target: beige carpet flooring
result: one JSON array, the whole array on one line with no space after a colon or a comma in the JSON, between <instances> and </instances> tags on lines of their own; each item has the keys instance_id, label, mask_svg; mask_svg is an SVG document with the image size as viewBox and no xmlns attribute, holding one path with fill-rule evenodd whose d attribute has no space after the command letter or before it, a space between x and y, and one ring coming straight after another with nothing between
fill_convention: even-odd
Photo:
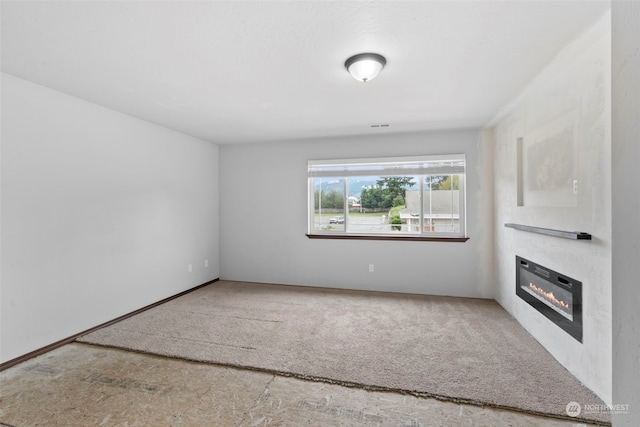
<instances>
[{"instance_id":1,"label":"beige carpet flooring","mask_svg":"<svg viewBox=\"0 0 640 427\"><path fill-rule=\"evenodd\" d=\"M266 371L302 378L380 390L394 391L455 401L506 408L567 418L566 407L569 402L603 405L602 401L583 385L562 366L506 312L493 300L350 291L225 281L219 281L120 322L82 337L77 341L179 358ZM578 419L609 422L609 416L605 412L581 413Z\"/></svg>"}]
</instances>

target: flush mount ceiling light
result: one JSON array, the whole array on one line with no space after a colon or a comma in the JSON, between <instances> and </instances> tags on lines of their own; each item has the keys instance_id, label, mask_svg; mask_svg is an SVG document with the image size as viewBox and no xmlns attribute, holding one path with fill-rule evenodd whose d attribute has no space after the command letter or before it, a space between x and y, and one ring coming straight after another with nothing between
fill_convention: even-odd
<instances>
[{"instance_id":1,"label":"flush mount ceiling light","mask_svg":"<svg viewBox=\"0 0 640 427\"><path fill-rule=\"evenodd\" d=\"M371 80L377 76L386 64L386 59L381 55L373 53L363 53L352 56L345 61L345 67L355 79L366 83L367 81Z\"/></svg>"}]
</instances>

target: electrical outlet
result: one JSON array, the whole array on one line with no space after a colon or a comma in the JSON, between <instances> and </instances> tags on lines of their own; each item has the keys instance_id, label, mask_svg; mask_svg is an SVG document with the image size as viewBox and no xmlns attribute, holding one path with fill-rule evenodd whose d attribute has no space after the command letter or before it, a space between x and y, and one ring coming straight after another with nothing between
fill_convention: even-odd
<instances>
[{"instance_id":1,"label":"electrical outlet","mask_svg":"<svg viewBox=\"0 0 640 427\"><path fill-rule=\"evenodd\" d=\"M204 267L207 268L208 268L208 260L207 258L204 262Z\"/></svg>"},{"instance_id":2,"label":"electrical outlet","mask_svg":"<svg viewBox=\"0 0 640 427\"><path fill-rule=\"evenodd\" d=\"M191 273L192 271L192 264L189 264L188 267L188 272Z\"/></svg>"},{"instance_id":3,"label":"electrical outlet","mask_svg":"<svg viewBox=\"0 0 640 427\"><path fill-rule=\"evenodd\" d=\"M373 264L369 264L369 272L374 272L374 266Z\"/></svg>"},{"instance_id":4,"label":"electrical outlet","mask_svg":"<svg viewBox=\"0 0 640 427\"><path fill-rule=\"evenodd\" d=\"M578 194L578 180L573 180L573 194Z\"/></svg>"}]
</instances>

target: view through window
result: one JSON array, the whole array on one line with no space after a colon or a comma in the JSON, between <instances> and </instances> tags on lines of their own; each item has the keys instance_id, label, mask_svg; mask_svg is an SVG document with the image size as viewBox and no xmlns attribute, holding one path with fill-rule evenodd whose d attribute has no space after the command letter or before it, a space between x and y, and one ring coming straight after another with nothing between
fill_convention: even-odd
<instances>
[{"instance_id":1,"label":"view through window","mask_svg":"<svg viewBox=\"0 0 640 427\"><path fill-rule=\"evenodd\" d=\"M446 155L397 158L335 160L313 160L308 162L309 204L309 235L322 235L414 237L465 237L464 208L465 155Z\"/></svg>"}]
</instances>

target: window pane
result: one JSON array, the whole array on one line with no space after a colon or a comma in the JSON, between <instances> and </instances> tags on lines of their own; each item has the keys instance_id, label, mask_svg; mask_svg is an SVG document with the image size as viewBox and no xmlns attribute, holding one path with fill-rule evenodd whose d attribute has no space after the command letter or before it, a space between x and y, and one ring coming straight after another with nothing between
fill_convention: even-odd
<instances>
[{"instance_id":1,"label":"window pane","mask_svg":"<svg viewBox=\"0 0 640 427\"><path fill-rule=\"evenodd\" d=\"M464 187L465 165L464 155L453 155L362 159L324 160L308 160L309 201L309 233L362 236L377 235L404 237L427 235L434 238L449 237L463 237L465 228L464 215Z\"/></svg>"},{"instance_id":2,"label":"window pane","mask_svg":"<svg viewBox=\"0 0 640 427\"><path fill-rule=\"evenodd\" d=\"M349 177L349 197L358 202L350 205L347 231L351 233L419 233L419 226L414 228L406 215L406 194L407 190L419 186L420 178L411 176L385 176L379 177L366 176L362 177Z\"/></svg>"},{"instance_id":3,"label":"window pane","mask_svg":"<svg viewBox=\"0 0 640 427\"><path fill-rule=\"evenodd\" d=\"M344 186L344 178L340 177L313 178L314 200L314 231L332 231L345 232L345 218L344 205L345 201Z\"/></svg>"},{"instance_id":4,"label":"window pane","mask_svg":"<svg viewBox=\"0 0 640 427\"><path fill-rule=\"evenodd\" d=\"M460 177L457 173L451 175L430 175L425 177L423 200L424 232L429 233L460 233L459 184Z\"/></svg>"},{"instance_id":5,"label":"window pane","mask_svg":"<svg viewBox=\"0 0 640 427\"><path fill-rule=\"evenodd\" d=\"M347 226L347 232L352 233L368 234L375 233L385 233L389 231L388 218L388 208L379 205L380 200L379 193L381 191L377 183L382 178L375 176L348 177L348 192L349 190L348 202L349 208Z\"/></svg>"}]
</instances>

